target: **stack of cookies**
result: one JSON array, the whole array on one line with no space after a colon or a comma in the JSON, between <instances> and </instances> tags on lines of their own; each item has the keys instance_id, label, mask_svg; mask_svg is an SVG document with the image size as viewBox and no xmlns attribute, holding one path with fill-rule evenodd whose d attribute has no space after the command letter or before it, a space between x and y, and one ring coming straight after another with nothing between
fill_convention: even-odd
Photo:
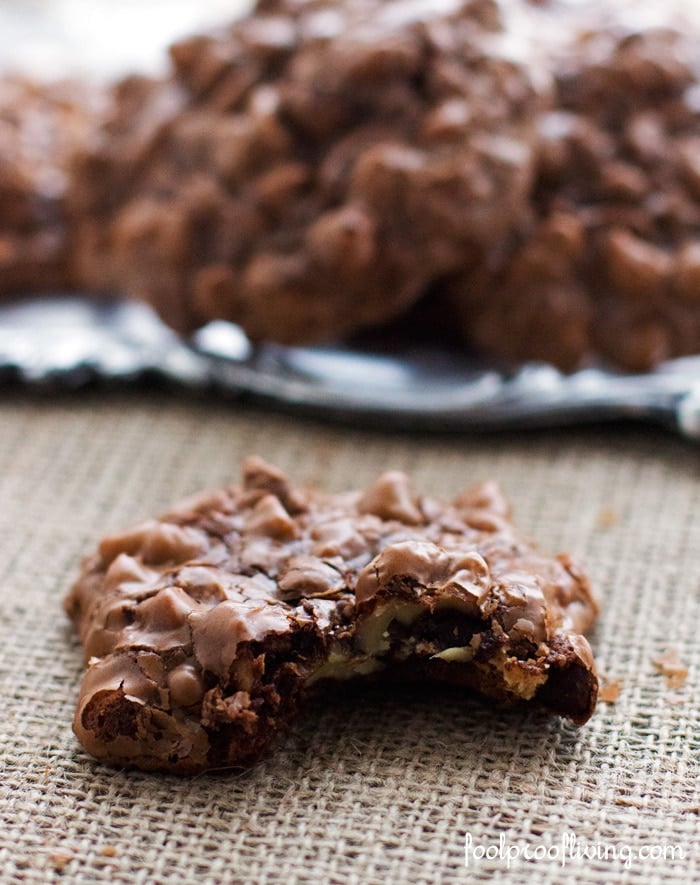
<instances>
[{"instance_id":1,"label":"stack of cookies","mask_svg":"<svg viewBox=\"0 0 700 885\"><path fill-rule=\"evenodd\" d=\"M700 351L700 59L696 28L671 15L619 0L611 9L567 0L439 0L260 0L252 14L219 32L182 41L171 49L171 75L161 81L131 76L108 91L106 112L92 115L74 139L74 114L59 116L58 126L71 128L70 139L51 128L42 143L65 178L55 188L36 178L22 138L4 153L17 159L17 169L0 164L0 189L21 190L21 200L3 199L0 209L0 289L13 292L76 286L87 292L121 292L150 302L169 325L185 333L217 318L240 324L251 339L298 343L332 340L415 316L416 335L425 321L443 327L471 348L514 361L544 359L568 371L600 359L629 370L644 370L670 357ZM4 96L4 119L26 98ZM56 120L53 99L39 95L47 117Z\"/></svg>"}]
</instances>

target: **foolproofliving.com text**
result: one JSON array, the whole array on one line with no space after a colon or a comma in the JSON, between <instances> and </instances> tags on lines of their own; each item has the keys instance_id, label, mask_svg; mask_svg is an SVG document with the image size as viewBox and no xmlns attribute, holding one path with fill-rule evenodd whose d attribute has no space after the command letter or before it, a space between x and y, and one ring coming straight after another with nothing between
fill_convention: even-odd
<instances>
[{"instance_id":1,"label":"foolproofliving.com text","mask_svg":"<svg viewBox=\"0 0 700 885\"><path fill-rule=\"evenodd\" d=\"M616 862L629 869L637 862L643 863L650 860L671 862L685 859L685 853L682 846L662 843L633 846L623 843L590 842L580 839L573 832L564 831L558 840L534 844L520 840L511 842L505 834L501 834L497 842L476 838L470 832L465 835L464 860L466 868L473 868L485 862L491 865L499 862L509 869L517 863L539 861L554 861L563 867L570 865L583 865L596 861L607 861Z\"/></svg>"}]
</instances>

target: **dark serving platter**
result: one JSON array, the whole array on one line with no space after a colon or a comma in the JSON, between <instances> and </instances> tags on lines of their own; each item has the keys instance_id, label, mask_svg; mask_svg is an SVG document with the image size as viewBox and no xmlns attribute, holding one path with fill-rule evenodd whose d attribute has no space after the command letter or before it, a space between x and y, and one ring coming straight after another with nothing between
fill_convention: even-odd
<instances>
[{"instance_id":1,"label":"dark serving platter","mask_svg":"<svg viewBox=\"0 0 700 885\"><path fill-rule=\"evenodd\" d=\"M76 297L54 297L5 303L0 308L0 379L45 389L72 389L91 383L136 384L155 377L188 391L210 391L265 403L323 417L394 427L431 430L492 429L625 419L648 420L660 423L687 437L700 441L700 356L673 360L646 374L627 375L593 367L566 376L548 364L529 364L515 368L502 367L449 347L396 343L293 348L251 344L238 327L220 322L210 324L185 341L166 328L147 306L125 301L90 301Z\"/></svg>"}]
</instances>

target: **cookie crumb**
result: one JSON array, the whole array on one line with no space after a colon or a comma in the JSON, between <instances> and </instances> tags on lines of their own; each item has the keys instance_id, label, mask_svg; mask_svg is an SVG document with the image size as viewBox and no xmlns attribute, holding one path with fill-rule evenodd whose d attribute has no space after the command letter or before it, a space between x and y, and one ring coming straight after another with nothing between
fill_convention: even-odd
<instances>
[{"instance_id":1,"label":"cookie crumb","mask_svg":"<svg viewBox=\"0 0 700 885\"><path fill-rule=\"evenodd\" d=\"M102 848L100 852L101 856L111 858L117 856L117 850L115 846L107 845Z\"/></svg>"},{"instance_id":2,"label":"cookie crumb","mask_svg":"<svg viewBox=\"0 0 700 885\"><path fill-rule=\"evenodd\" d=\"M73 852L69 850L61 849L54 852L49 856L54 869L58 872L62 872L65 867L70 863L74 856Z\"/></svg>"},{"instance_id":3,"label":"cookie crumb","mask_svg":"<svg viewBox=\"0 0 700 885\"><path fill-rule=\"evenodd\" d=\"M676 689L680 688L684 685L688 675L688 668L679 660L677 649L667 649L663 654L652 659L652 664L660 674L662 674L668 687Z\"/></svg>"},{"instance_id":4,"label":"cookie crumb","mask_svg":"<svg viewBox=\"0 0 700 885\"><path fill-rule=\"evenodd\" d=\"M622 687L622 682L618 679L613 679L606 682L601 688L599 692L599 699L605 703L614 704L619 698Z\"/></svg>"},{"instance_id":5,"label":"cookie crumb","mask_svg":"<svg viewBox=\"0 0 700 885\"><path fill-rule=\"evenodd\" d=\"M596 521L597 527L601 529L609 528L615 525L619 520L619 514L613 509L609 507L602 507L598 513Z\"/></svg>"}]
</instances>

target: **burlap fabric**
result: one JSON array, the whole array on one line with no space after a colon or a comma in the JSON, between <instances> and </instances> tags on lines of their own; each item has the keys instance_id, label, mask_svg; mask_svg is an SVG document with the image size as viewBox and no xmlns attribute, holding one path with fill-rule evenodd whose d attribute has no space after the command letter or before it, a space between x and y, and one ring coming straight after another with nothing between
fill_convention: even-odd
<instances>
[{"instance_id":1,"label":"burlap fabric","mask_svg":"<svg viewBox=\"0 0 700 885\"><path fill-rule=\"evenodd\" d=\"M697 775L700 758L700 456L697 448L656 431L620 428L480 437L413 437L334 428L213 402L181 402L164 394L90 395L57 401L5 397L0 403L0 571L3 589L0 850L2 882L219 883L457 883L492 880L503 882L690 882L699 878L700 788ZM69 727L83 660L60 600L76 573L80 557L103 533L157 512L187 493L236 477L243 456L256 451L300 478L336 490L366 482L384 467L410 470L422 490L449 495L479 478L498 477L513 500L518 524L551 551L570 550L587 566L604 607L593 642L603 677L621 681L617 703L601 704L590 723L582 729L529 714L501 711L470 698L391 691L352 695L343 690L281 739L270 757L251 772L184 779L115 771L90 760L77 745ZM670 688L651 660L671 648L690 669L684 687ZM573 836L594 856L578 860L561 846ZM551 858L524 860L524 848ZM477 855L488 850L502 854L490 861ZM509 870L505 853L520 850Z\"/></svg>"}]
</instances>

